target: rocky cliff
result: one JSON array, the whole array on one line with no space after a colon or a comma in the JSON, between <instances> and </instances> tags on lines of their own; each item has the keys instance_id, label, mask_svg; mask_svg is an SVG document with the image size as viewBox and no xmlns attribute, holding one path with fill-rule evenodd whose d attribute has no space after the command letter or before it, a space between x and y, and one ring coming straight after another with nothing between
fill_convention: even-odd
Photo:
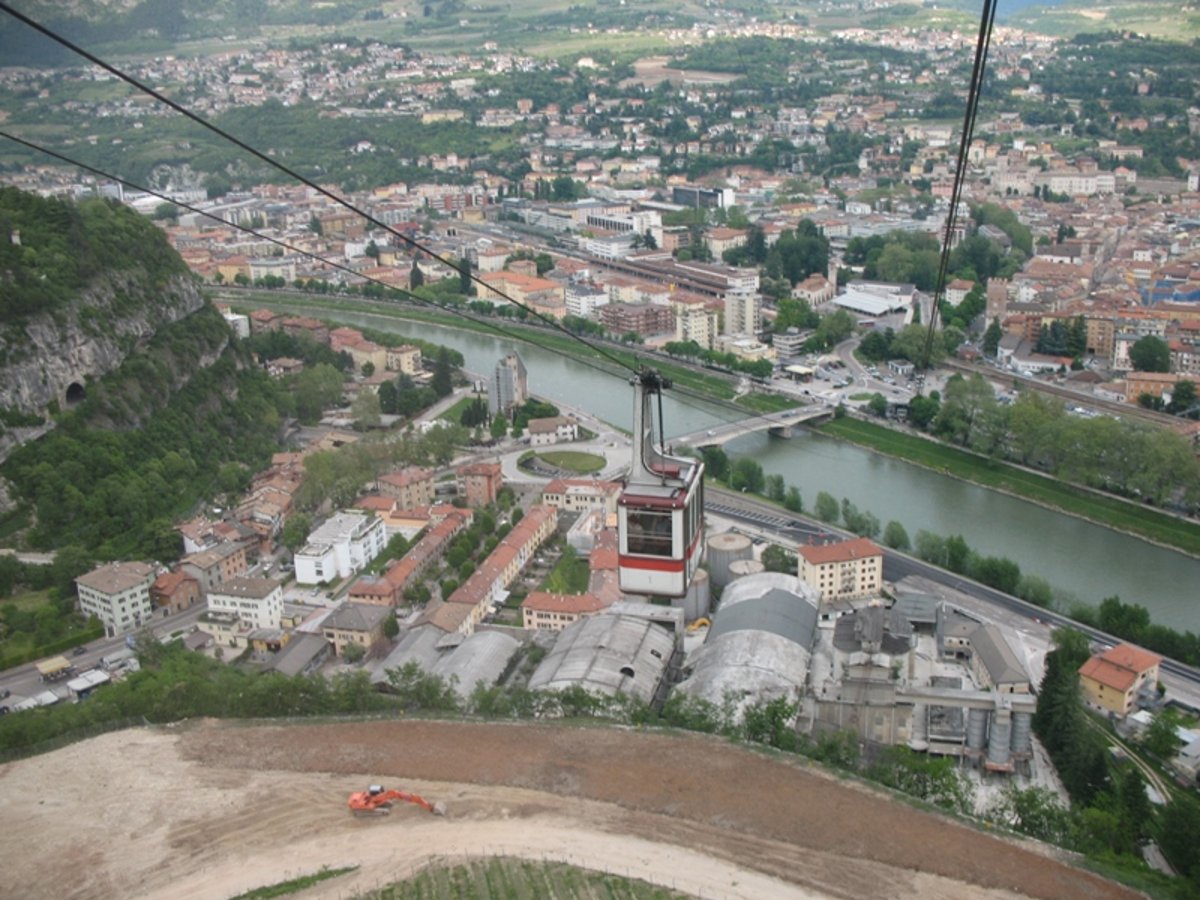
<instances>
[{"instance_id":1,"label":"rocky cliff","mask_svg":"<svg viewBox=\"0 0 1200 900\"><path fill-rule=\"evenodd\" d=\"M111 272L101 276L71 304L33 318L22 327L0 335L0 407L10 413L10 418L31 423L33 419L70 406L84 398L89 382L117 369L124 360L164 326L182 319L203 307L204 299L195 281L188 275L176 276L161 287L146 284L143 276L136 272Z\"/></svg>"}]
</instances>

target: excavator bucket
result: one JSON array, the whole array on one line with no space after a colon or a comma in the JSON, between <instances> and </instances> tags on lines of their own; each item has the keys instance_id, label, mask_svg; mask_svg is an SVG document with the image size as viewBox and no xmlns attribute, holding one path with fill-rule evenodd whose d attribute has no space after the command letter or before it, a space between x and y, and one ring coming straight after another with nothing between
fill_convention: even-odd
<instances>
[{"instance_id":1,"label":"excavator bucket","mask_svg":"<svg viewBox=\"0 0 1200 900\"><path fill-rule=\"evenodd\" d=\"M433 804L431 811L434 815L441 816L446 815L446 806L443 802L439 801Z\"/></svg>"}]
</instances>

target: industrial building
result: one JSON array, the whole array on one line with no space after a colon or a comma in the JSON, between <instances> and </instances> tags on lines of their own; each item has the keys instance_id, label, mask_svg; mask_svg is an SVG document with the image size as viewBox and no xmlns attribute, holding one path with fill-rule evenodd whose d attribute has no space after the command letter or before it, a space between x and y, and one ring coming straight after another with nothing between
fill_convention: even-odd
<instances>
[{"instance_id":1,"label":"industrial building","mask_svg":"<svg viewBox=\"0 0 1200 900\"><path fill-rule=\"evenodd\" d=\"M389 672L399 671L412 662L425 673L437 676L449 684L461 700L466 700L479 684L489 687L496 685L523 642L509 633L493 629L469 634L449 633L430 623L412 629L405 634L388 656L375 666L371 682L378 688L386 691L391 683Z\"/></svg>"},{"instance_id":2,"label":"industrial building","mask_svg":"<svg viewBox=\"0 0 1200 900\"><path fill-rule=\"evenodd\" d=\"M662 699L668 685L668 673L680 650L683 621L682 611L648 604L618 603L604 613L580 619L563 630L552 648L531 676L528 687L532 690L562 690L575 686L607 696L622 694L649 703Z\"/></svg>"},{"instance_id":3,"label":"industrial building","mask_svg":"<svg viewBox=\"0 0 1200 900\"><path fill-rule=\"evenodd\" d=\"M727 585L703 647L689 655L684 665L684 679L676 690L721 707L728 703L738 718L749 706L779 698L797 699L804 693L809 671L810 653L817 625L817 593L792 575L765 572L736 579Z\"/></svg>"}]
</instances>

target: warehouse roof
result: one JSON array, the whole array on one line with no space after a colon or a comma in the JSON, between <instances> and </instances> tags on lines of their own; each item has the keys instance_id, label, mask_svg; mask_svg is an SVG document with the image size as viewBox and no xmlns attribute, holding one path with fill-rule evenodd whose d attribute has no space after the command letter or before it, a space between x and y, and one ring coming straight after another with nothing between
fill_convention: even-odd
<instances>
[{"instance_id":1,"label":"warehouse roof","mask_svg":"<svg viewBox=\"0 0 1200 900\"><path fill-rule=\"evenodd\" d=\"M574 686L609 695L620 693L648 702L654 697L664 676L675 646L674 636L660 625L640 617L606 613L578 620L563 630L554 646L535 671L528 684L531 690L561 690Z\"/></svg>"}]
</instances>

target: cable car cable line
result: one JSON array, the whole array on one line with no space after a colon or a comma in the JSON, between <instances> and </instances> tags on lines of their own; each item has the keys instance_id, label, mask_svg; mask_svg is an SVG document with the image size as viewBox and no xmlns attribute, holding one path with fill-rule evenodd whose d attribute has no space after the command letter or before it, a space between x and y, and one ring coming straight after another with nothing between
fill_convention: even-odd
<instances>
[{"instance_id":1,"label":"cable car cable line","mask_svg":"<svg viewBox=\"0 0 1200 900\"><path fill-rule=\"evenodd\" d=\"M963 122L959 148L942 246L934 294L931 306L930 319L920 363L920 373L917 383L919 393L923 387L924 375L928 368L940 306L944 295L963 184L966 176L967 157L973 135L998 0L984 0Z\"/></svg>"}]
</instances>

